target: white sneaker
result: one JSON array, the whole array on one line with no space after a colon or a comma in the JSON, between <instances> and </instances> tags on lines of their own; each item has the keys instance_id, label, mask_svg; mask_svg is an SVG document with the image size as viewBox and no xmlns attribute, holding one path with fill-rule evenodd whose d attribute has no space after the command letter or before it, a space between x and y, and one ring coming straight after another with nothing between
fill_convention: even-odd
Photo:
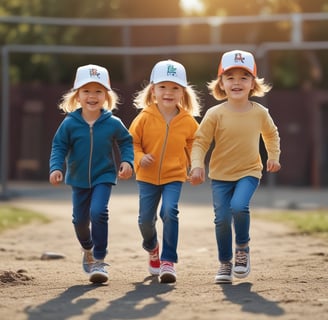
<instances>
[{"instance_id":1,"label":"white sneaker","mask_svg":"<svg viewBox=\"0 0 328 320\"><path fill-rule=\"evenodd\" d=\"M232 283L233 278L232 275L232 263L229 261L230 262L222 263L221 264L218 271L218 272L215 277L215 283L221 284L222 283Z\"/></svg>"},{"instance_id":2,"label":"white sneaker","mask_svg":"<svg viewBox=\"0 0 328 320\"><path fill-rule=\"evenodd\" d=\"M236 249L235 254L235 261L233 271L234 276L237 278L244 278L248 276L250 272L250 258L249 251L248 247L245 251L245 249Z\"/></svg>"},{"instance_id":3,"label":"white sneaker","mask_svg":"<svg viewBox=\"0 0 328 320\"><path fill-rule=\"evenodd\" d=\"M161 261L159 277L161 283L172 283L176 282L176 273L175 271L173 262L165 261Z\"/></svg>"}]
</instances>

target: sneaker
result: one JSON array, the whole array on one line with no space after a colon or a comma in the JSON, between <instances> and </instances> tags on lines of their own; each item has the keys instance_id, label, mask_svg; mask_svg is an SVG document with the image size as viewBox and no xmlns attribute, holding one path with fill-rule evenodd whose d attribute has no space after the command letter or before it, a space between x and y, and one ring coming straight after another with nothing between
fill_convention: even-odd
<instances>
[{"instance_id":1,"label":"sneaker","mask_svg":"<svg viewBox=\"0 0 328 320\"><path fill-rule=\"evenodd\" d=\"M89 282L98 283L103 283L107 281L108 281L108 272L104 269L106 268L104 267L109 265L100 260L95 260L95 263L92 265L89 280L91 281Z\"/></svg>"},{"instance_id":2,"label":"sneaker","mask_svg":"<svg viewBox=\"0 0 328 320\"><path fill-rule=\"evenodd\" d=\"M246 249L236 249L235 254L235 262L233 270L233 273L236 278L243 278L247 277L250 272L250 261L249 250L248 248Z\"/></svg>"},{"instance_id":3,"label":"sneaker","mask_svg":"<svg viewBox=\"0 0 328 320\"><path fill-rule=\"evenodd\" d=\"M227 262L225 263L221 263L220 267L216 276L215 277L215 283L232 283L233 278L232 275L232 264L231 262Z\"/></svg>"},{"instance_id":4,"label":"sneaker","mask_svg":"<svg viewBox=\"0 0 328 320\"><path fill-rule=\"evenodd\" d=\"M176 282L176 274L173 263L168 261L162 261L160 265L160 270L159 275L161 284L162 283L172 283Z\"/></svg>"},{"instance_id":5,"label":"sneaker","mask_svg":"<svg viewBox=\"0 0 328 320\"><path fill-rule=\"evenodd\" d=\"M89 250L85 249L81 249L83 250L82 265L83 269L85 273L89 273L91 272L91 268L94 263L95 263L95 258L94 260L92 249Z\"/></svg>"},{"instance_id":6,"label":"sneaker","mask_svg":"<svg viewBox=\"0 0 328 320\"><path fill-rule=\"evenodd\" d=\"M155 248L155 249L149 252L149 265L148 269L151 275L159 275L160 271L160 267L159 252L159 246L158 242Z\"/></svg>"}]
</instances>

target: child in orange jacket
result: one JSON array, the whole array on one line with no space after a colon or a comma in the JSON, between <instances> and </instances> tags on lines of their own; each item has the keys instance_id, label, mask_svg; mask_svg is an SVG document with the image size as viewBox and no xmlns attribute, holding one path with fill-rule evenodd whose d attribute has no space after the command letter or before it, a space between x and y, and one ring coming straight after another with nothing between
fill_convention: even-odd
<instances>
[{"instance_id":1,"label":"child in orange jacket","mask_svg":"<svg viewBox=\"0 0 328 320\"><path fill-rule=\"evenodd\" d=\"M150 78L150 84L138 93L134 101L137 108L143 109L132 123L129 130L133 137L136 176L139 192L139 210L138 223L143 239L143 247L149 254L149 270L152 275L159 275L161 283L170 283L176 281L176 273L174 265L178 260L177 250L179 222L178 217L178 204L183 182L186 181L190 163L189 158L194 137L198 124L194 117L199 115L200 107L197 95L191 86L187 82L185 67L174 60L159 61L153 68ZM162 200L161 208L159 214L163 224L163 243L161 255L159 258L159 245L156 228L157 212L160 200Z\"/></svg>"}]
</instances>

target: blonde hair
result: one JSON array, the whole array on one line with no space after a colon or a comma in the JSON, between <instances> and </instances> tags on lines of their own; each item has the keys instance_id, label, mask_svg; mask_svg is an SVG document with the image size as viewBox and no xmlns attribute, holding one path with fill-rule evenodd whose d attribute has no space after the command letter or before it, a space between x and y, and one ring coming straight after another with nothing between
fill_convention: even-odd
<instances>
[{"instance_id":1,"label":"blonde hair","mask_svg":"<svg viewBox=\"0 0 328 320\"><path fill-rule=\"evenodd\" d=\"M265 84L264 78L260 78L256 77L254 79L254 88L250 90L249 95L249 97L262 97L268 92L271 90L272 86L266 83ZM211 94L217 100L223 100L227 98L226 92L225 91L221 89L222 81L222 75L217 78L217 79L213 80L207 84L207 88L208 88Z\"/></svg>"},{"instance_id":2,"label":"blonde hair","mask_svg":"<svg viewBox=\"0 0 328 320\"><path fill-rule=\"evenodd\" d=\"M81 108L80 104L77 100L78 91L80 88L76 90L72 90L64 94L58 106L60 110L64 111L64 113L69 113ZM116 108L119 101L118 95L113 91L107 91L106 89L106 100L103 106L104 110L112 110Z\"/></svg>"},{"instance_id":3,"label":"blonde hair","mask_svg":"<svg viewBox=\"0 0 328 320\"><path fill-rule=\"evenodd\" d=\"M191 85L187 85L187 87L183 87L183 95L182 99L178 105L180 107L188 112L194 116L200 116L201 109L200 100L199 96L195 90ZM155 97L153 96L152 91L154 84L150 83L143 88L143 89L136 93L135 97L133 101L134 105L137 109L143 109L155 103L156 103Z\"/></svg>"}]
</instances>

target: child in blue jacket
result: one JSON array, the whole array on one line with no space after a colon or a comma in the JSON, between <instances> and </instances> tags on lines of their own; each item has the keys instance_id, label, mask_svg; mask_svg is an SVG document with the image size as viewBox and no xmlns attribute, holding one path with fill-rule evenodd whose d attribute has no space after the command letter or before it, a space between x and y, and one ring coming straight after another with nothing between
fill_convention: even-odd
<instances>
[{"instance_id":1,"label":"child in blue jacket","mask_svg":"<svg viewBox=\"0 0 328 320\"><path fill-rule=\"evenodd\" d=\"M115 92L111 88L108 70L98 65L86 65L78 68L76 74L73 89L64 95L59 108L67 114L57 130L53 139L50 160L50 175L49 180L51 184L58 185L63 179L64 167L66 170L65 183L72 186L73 220L72 220L77 238L83 250L83 269L89 276L90 282L101 283L108 281L108 274L105 268L107 265L104 261L107 253L108 239L108 205L112 188L117 182L117 176L121 179L129 179L133 173L133 164L134 160L132 138L121 120L113 115L111 110L115 108L118 98ZM121 161L118 172L115 163L115 156L113 152L114 142L119 146Z\"/></svg>"}]
</instances>

